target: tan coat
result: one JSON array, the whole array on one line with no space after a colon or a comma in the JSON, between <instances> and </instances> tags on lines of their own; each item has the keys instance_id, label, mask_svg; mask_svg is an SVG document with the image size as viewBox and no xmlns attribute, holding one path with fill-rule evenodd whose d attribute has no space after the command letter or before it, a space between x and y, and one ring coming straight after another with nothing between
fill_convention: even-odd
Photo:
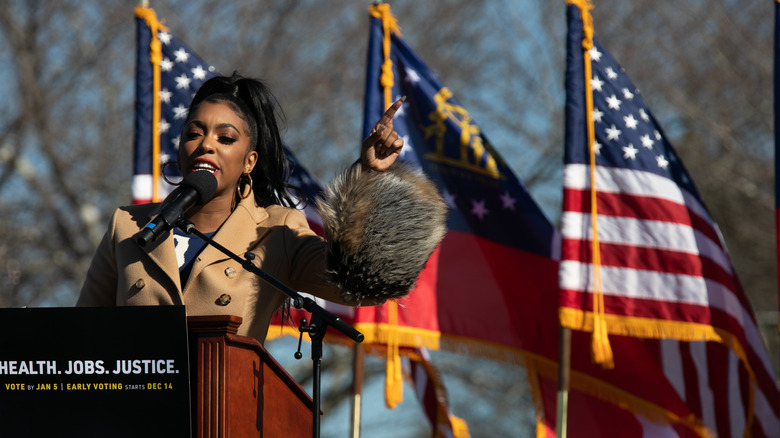
<instances>
[{"instance_id":1,"label":"tan coat","mask_svg":"<svg viewBox=\"0 0 780 438\"><path fill-rule=\"evenodd\" d=\"M264 341L272 314L283 304L287 296L215 248L207 245L196 258L184 290L181 285L172 232L142 248L135 240L135 236L154 214L159 205L126 206L117 209L91 263L77 305L82 306L106 306L185 305L188 315L228 314L241 316L244 320L237 333ZM296 291L303 291L331 301L341 302L337 288L327 286L324 280L325 258L325 242L309 228L303 214L297 210L279 206L257 207L252 196L242 201L214 236L214 240L242 258L248 250L255 254L254 263L264 271ZM219 299L224 294L229 295L229 303L223 304Z\"/></svg>"}]
</instances>

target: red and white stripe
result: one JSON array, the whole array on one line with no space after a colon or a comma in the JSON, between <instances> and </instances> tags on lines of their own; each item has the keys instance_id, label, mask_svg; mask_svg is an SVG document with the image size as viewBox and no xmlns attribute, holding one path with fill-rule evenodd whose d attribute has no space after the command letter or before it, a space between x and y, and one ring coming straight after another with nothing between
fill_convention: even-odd
<instances>
[{"instance_id":1,"label":"red and white stripe","mask_svg":"<svg viewBox=\"0 0 780 438\"><path fill-rule=\"evenodd\" d=\"M773 369L750 306L735 274L719 231L706 209L695 197L669 179L647 171L597 166L595 173L597 196L597 229L600 246L601 289L607 314L656 319L659 326L668 321L704 324L731 335L745 352L747 364L756 376L751 382L737 355L719 344L663 340L659 352L667 377L687 403L695 408L705 425L718 432L718 436L741 436L747 420L745 402L753 392L754 423L765 436L778 436L778 401ZM561 305L587 311L592 310L593 275L592 248L593 228L591 218L589 165L567 164L564 170L564 202L562 220L562 259L560 267Z\"/></svg>"},{"instance_id":2,"label":"red and white stripe","mask_svg":"<svg viewBox=\"0 0 780 438\"><path fill-rule=\"evenodd\" d=\"M658 341L659 354L664 373L680 397L702 421L704 425L718 437L743 437L749 420L750 391L753 390L752 427L752 436L776 436L780 430L780 423L765 392L758 389L750 382L745 370L736 354L721 344L700 342L682 342L671 339Z\"/></svg>"},{"instance_id":3,"label":"red and white stripe","mask_svg":"<svg viewBox=\"0 0 780 438\"><path fill-rule=\"evenodd\" d=\"M144 204L153 202L153 183L154 179L151 174L135 174L132 178L131 191L133 204ZM169 184L162 178L158 178L158 198L157 202L161 201L176 188ZM180 181L182 177L175 177L175 179Z\"/></svg>"}]
</instances>

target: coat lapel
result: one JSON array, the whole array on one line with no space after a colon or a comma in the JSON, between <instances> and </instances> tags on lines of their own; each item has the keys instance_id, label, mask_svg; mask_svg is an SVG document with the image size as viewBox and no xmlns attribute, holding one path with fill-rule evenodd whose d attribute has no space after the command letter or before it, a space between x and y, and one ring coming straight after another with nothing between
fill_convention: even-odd
<instances>
[{"instance_id":1,"label":"coat lapel","mask_svg":"<svg viewBox=\"0 0 780 438\"><path fill-rule=\"evenodd\" d=\"M146 252L149 257L160 269L163 274L170 282L173 288L165 288L171 291L171 298L174 304L183 304L181 281L179 274L178 263L176 257L172 231L168 231L161 238L149 243L141 250ZM158 214L161 209L162 203L156 206L147 215L148 219L143 223L139 223L139 228L146 225L149 220Z\"/></svg>"},{"instance_id":2,"label":"coat lapel","mask_svg":"<svg viewBox=\"0 0 780 438\"><path fill-rule=\"evenodd\" d=\"M178 265L175 252L175 248L173 240L173 232L168 232L164 239L160 239L153 243L154 247L148 248L148 254L152 261L160 267L160 268L176 287L176 290L179 291L179 299L181 299L181 288Z\"/></svg>"},{"instance_id":3,"label":"coat lapel","mask_svg":"<svg viewBox=\"0 0 780 438\"><path fill-rule=\"evenodd\" d=\"M253 192L247 198L242 200L213 237L214 241L218 243L233 253L242 258L245 252L252 248L259 239L258 231L258 224L267 218L268 214L263 208L259 208L255 205ZM207 245L195 261L189 278L195 278L206 266L226 260L230 257L211 245ZM184 291L186 294L187 286Z\"/></svg>"}]
</instances>

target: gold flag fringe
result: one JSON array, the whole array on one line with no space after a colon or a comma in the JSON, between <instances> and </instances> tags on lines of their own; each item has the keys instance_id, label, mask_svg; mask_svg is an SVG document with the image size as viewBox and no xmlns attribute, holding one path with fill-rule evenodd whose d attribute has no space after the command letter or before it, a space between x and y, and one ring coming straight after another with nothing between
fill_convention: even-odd
<instances>
[{"instance_id":1,"label":"gold flag fringe","mask_svg":"<svg viewBox=\"0 0 780 438\"><path fill-rule=\"evenodd\" d=\"M593 46L593 30L592 17L589 12L593 7L589 0L567 0L567 3L576 5L580 10L583 23L583 39L582 43L584 64L584 81L586 108L585 107L588 146L590 167L590 190L592 231L593 281L593 297L594 323L592 329L592 357L595 363L601 364L603 368L610 369L614 368L614 357L609 341L605 317L604 301L601 278L600 248L597 221L598 213L595 182L595 136L593 118L593 100L590 79L592 75L589 51Z\"/></svg>"}]
</instances>

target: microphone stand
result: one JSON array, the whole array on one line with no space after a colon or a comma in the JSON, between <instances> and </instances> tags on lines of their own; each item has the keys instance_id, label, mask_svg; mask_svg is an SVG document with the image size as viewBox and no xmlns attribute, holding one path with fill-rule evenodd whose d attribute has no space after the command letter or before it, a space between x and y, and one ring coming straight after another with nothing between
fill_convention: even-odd
<instances>
[{"instance_id":1,"label":"microphone stand","mask_svg":"<svg viewBox=\"0 0 780 438\"><path fill-rule=\"evenodd\" d=\"M313 299L303 296L252 263L256 255L248 251L242 258L199 231L195 227L191 222L181 218L175 225L186 233L195 235L237 262L245 269L255 274L290 297L296 309L304 309L312 314L312 320L307 327L305 319L301 319L299 327L302 336L303 332L308 332L311 340L311 356L313 363L312 398L314 404L312 434L313 438L320 438L320 397L322 348L322 342L328 326L335 328L357 343L361 343L364 339L364 335L339 318L318 305ZM298 348L295 358L300 359L300 337Z\"/></svg>"}]
</instances>

